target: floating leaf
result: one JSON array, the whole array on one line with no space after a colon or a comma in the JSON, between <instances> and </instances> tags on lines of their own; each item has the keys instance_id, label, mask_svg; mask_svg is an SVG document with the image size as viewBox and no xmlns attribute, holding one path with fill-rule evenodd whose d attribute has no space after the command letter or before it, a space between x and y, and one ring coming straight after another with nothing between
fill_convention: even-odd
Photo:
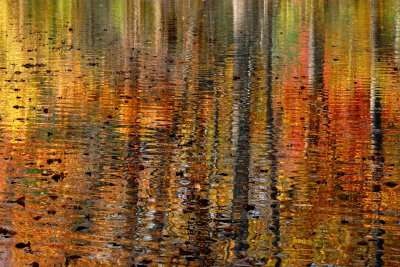
<instances>
[{"instance_id":1,"label":"floating leaf","mask_svg":"<svg viewBox=\"0 0 400 267\"><path fill-rule=\"evenodd\" d=\"M79 226L74 230L78 232L81 231L89 229L88 227L84 226Z\"/></svg>"},{"instance_id":2,"label":"floating leaf","mask_svg":"<svg viewBox=\"0 0 400 267\"><path fill-rule=\"evenodd\" d=\"M21 249L26 248L26 247L30 248L30 244L31 244L29 240L27 243L23 243L21 242L16 244L15 247Z\"/></svg>"},{"instance_id":3,"label":"floating leaf","mask_svg":"<svg viewBox=\"0 0 400 267\"><path fill-rule=\"evenodd\" d=\"M83 257L79 256L80 255L70 255L72 256L67 256L65 262L65 266L68 267L70 265L70 261L75 260Z\"/></svg>"},{"instance_id":4,"label":"floating leaf","mask_svg":"<svg viewBox=\"0 0 400 267\"><path fill-rule=\"evenodd\" d=\"M364 246L368 245L368 242L364 240L357 242L358 245Z\"/></svg>"},{"instance_id":5,"label":"floating leaf","mask_svg":"<svg viewBox=\"0 0 400 267\"><path fill-rule=\"evenodd\" d=\"M51 215L57 214L56 213L56 211L52 209L48 210L47 209L47 213Z\"/></svg>"},{"instance_id":6,"label":"floating leaf","mask_svg":"<svg viewBox=\"0 0 400 267\"><path fill-rule=\"evenodd\" d=\"M25 197L24 196L19 198L16 200L16 203L24 207L25 207Z\"/></svg>"},{"instance_id":7,"label":"floating leaf","mask_svg":"<svg viewBox=\"0 0 400 267\"><path fill-rule=\"evenodd\" d=\"M30 63L26 63L26 64L21 65L26 68L31 68L35 67L35 65Z\"/></svg>"},{"instance_id":8,"label":"floating leaf","mask_svg":"<svg viewBox=\"0 0 400 267\"><path fill-rule=\"evenodd\" d=\"M49 164L53 164L51 163L55 162L61 163L63 161L61 159L57 158L53 159L48 159L47 162Z\"/></svg>"},{"instance_id":9,"label":"floating leaf","mask_svg":"<svg viewBox=\"0 0 400 267\"><path fill-rule=\"evenodd\" d=\"M59 174L54 174L51 178L55 181L57 182L63 180L65 178L65 174L62 172Z\"/></svg>"},{"instance_id":10,"label":"floating leaf","mask_svg":"<svg viewBox=\"0 0 400 267\"><path fill-rule=\"evenodd\" d=\"M177 171L176 172L176 176L184 177L182 176L184 176L184 172L181 170Z\"/></svg>"},{"instance_id":11,"label":"floating leaf","mask_svg":"<svg viewBox=\"0 0 400 267\"><path fill-rule=\"evenodd\" d=\"M398 186L398 183L394 182L392 182L388 181L390 182L385 182L384 185L390 188L394 188L394 187Z\"/></svg>"},{"instance_id":12,"label":"floating leaf","mask_svg":"<svg viewBox=\"0 0 400 267\"><path fill-rule=\"evenodd\" d=\"M15 231L0 227L0 234L6 236L11 236L16 235L16 232Z\"/></svg>"}]
</instances>

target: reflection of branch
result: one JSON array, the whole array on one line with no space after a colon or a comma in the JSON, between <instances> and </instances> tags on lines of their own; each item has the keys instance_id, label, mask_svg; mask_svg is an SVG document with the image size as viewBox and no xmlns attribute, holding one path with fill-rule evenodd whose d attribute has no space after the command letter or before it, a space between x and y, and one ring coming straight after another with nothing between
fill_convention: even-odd
<instances>
[{"instance_id":1,"label":"reflection of branch","mask_svg":"<svg viewBox=\"0 0 400 267\"><path fill-rule=\"evenodd\" d=\"M312 86L309 95L310 101L308 105L309 107L309 117L308 134L305 139L307 147L306 155L310 153L312 146L316 146L320 137L319 132L319 128L321 124L321 116L323 116L323 111L326 98L323 93L324 85L324 71L325 37L324 26L325 28L324 17L325 13L324 9L325 5L321 5L319 0L314 0L311 13L312 13L310 27L310 32L309 49L310 53L309 66L309 82Z\"/></svg>"},{"instance_id":2,"label":"reflection of branch","mask_svg":"<svg viewBox=\"0 0 400 267\"><path fill-rule=\"evenodd\" d=\"M273 41L272 37L273 31L273 9L274 3L271 1L265 0L266 10L266 56L267 60L266 65L266 88L267 130L267 137L270 137L267 141L267 149L269 153L268 157L271 162L269 177L270 181L270 192L271 203L270 205L272 213L272 222L274 237L272 244L275 249L274 255L277 259L276 266L280 266L281 262L281 258L278 255L281 250L279 246L280 240L280 206L278 200L279 191L277 187L277 159L276 155L277 151L275 145L277 141L276 136L277 134L274 125L273 95L272 93L273 89L272 82L272 49Z\"/></svg>"},{"instance_id":3,"label":"reflection of branch","mask_svg":"<svg viewBox=\"0 0 400 267\"><path fill-rule=\"evenodd\" d=\"M250 149L250 77L249 78L251 55L250 42L250 38L248 29L242 29L245 27L252 27L252 17L247 14L243 14L241 9L235 5L234 14L234 22L236 27L234 27L235 42L237 46L235 53L235 77L239 77L235 82L235 86L240 100L238 104L238 118L235 118L237 125L237 144L234 170L233 211L234 221L238 223L240 229L236 239L237 241L236 250L241 252L247 250L248 223L246 207L248 203L249 183ZM233 3L247 4L247 2L240 3L240 1ZM245 21L241 22L242 18Z\"/></svg>"},{"instance_id":4,"label":"reflection of branch","mask_svg":"<svg viewBox=\"0 0 400 267\"><path fill-rule=\"evenodd\" d=\"M380 190L383 166L382 143L383 136L381 120L381 98L377 93L376 82L377 84L376 69L375 64L377 56L376 49L375 47L379 44L379 37L376 31L379 27L377 19L378 10L377 2L376 0L372 0L371 5L371 19L370 40L371 50L373 54L371 58L371 79L370 98L371 128L371 137L373 145L373 155L372 186L372 192L378 192L380 198L375 200L378 209L373 211L376 215L376 222L372 222L377 226L372 227L371 232L374 239L375 248L375 252L373 256L373 262L372 266L383 266L382 255L384 254L383 249L383 241L382 236L384 232L379 226L382 222L380 219L379 212L381 204Z\"/></svg>"}]
</instances>

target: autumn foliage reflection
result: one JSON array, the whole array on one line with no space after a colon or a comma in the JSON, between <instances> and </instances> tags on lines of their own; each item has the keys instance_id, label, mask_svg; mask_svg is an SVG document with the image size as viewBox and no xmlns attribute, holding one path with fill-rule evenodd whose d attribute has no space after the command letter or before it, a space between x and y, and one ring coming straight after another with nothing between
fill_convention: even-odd
<instances>
[{"instance_id":1,"label":"autumn foliage reflection","mask_svg":"<svg viewBox=\"0 0 400 267\"><path fill-rule=\"evenodd\" d=\"M400 5L395 1L324 1L320 0L254 1L92 1L3 1L0 5L0 54L1 96L0 114L1 152L0 177L1 225L1 266L39 263L43 266L128 266L133 265L202 266L302 266L307 264L349 266L384 264L398 266L399 232L398 218L400 161L399 138L399 67Z\"/></svg>"}]
</instances>

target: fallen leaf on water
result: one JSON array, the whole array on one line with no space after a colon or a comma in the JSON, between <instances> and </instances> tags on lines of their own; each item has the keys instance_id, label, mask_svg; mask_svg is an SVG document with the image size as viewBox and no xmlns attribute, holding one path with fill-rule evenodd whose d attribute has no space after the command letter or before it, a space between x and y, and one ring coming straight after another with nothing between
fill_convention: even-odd
<instances>
[{"instance_id":1,"label":"fallen leaf on water","mask_svg":"<svg viewBox=\"0 0 400 267\"><path fill-rule=\"evenodd\" d=\"M199 199L199 201L198 201L200 205L204 206L208 206L210 203L211 202L207 199Z\"/></svg>"},{"instance_id":2,"label":"fallen leaf on water","mask_svg":"<svg viewBox=\"0 0 400 267\"><path fill-rule=\"evenodd\" d=\"M4 228L1 228L0 226L0 234L2 235L9 236L16 235L16 232L15 231Z\"/></svg>"},{"instance_id":3,"label":"fallen leaf on water","mask_svg":"<svg viewBox=\"0 0 400 267\"><path fill-rule=\"evenodd\" d=\"M247 211L255 210L255 205L250 204L246 204L245 209Z\"/></svg>"},{"instance_id":4,"label":"fallen leaf on water","mask_svg":"<svg viewBox=\"0 0 400 267\"><path fill-rule=\"evenodd\" d=\"M153 262L151 259L142 259L141 263L142 262L144 264L149 264Z\"/></svg>"},{"instance_id":5,"label":"fallen leaf on water","mask_svg":"<svg viewBox=\"0 0 400 267\"><path fill-rule=\"evenodd\" d=\"M47 213L52 215L56 214L56 211L52 209L51 210L47 210Z\"/></svg>"},{"instance_id":6,"label":"fallen leaf on water","mask_svg":"<svg viewBox=\"0 0 400 267\"><path fill-rule=\"evenodd\" d=\"M183 177L184 175L184 171L180 170L178 171L176 171L176 176L178 176Z\"/></svg>"},{"instance_id":7,"label":"fallen leaf on water","mask_svg":"<svg viewBox=\"0 0 400 267\"><path fill-rule=\"evenodd\" d=\"M179 255L183 256L190 255L193 253L189 250L185 248L180 247L179 250Z\"/></svg>"},{"instance_id":8,"label":"fallen leaf on water","mask_svg":"<svg viewBox=\"0 0 400 267\"><path fill-rule=\"evenodd\" d=\"M390 182L385 182L384 185L390 188L393 188L397 186L399 184L395 182L392 182L388 181Z\"/></svg>"},{"instance_id":9,"label":"fallen leaf on water","mask_svg":"<svg viewBox=\"0 0 400 267\"><path fill-rule=\"evenodd\" d=\"M79 256L80 255L70 255L72 256L67 256L65 261L65 265L66 267L70 265L70 261L75 260L83 257Z\"/></svg>"},{"instance_id":10,"label":"fallen leaf on water","mask_svg":"<svg viewBox=\"0 0 400 267\"><path fill-rule=\"evenodd\" d=\"M21 65L26 68L31 68L35 66L34 64L29 63Z\"/></svg>"},{"instance_id":11,"label":"fallen leaf on water","mask_svg":"<svg viewBox=\"0 0 400 267\"><path fill-rule=\"evenodd\" d=\"M188 206L190 207L185 207L187 208L183 209L182 213L183 211L183 214L187 214L193 212L194 211L194 207L192 206Z\"/></svg>"},{"instance_id":12,"label":"fallen leaf on water","mask_svg":"<svg viewBox=\"0 0 400 267\"><path fill-rule=\"evenodd\" d=\"M53 164L51 163L55 162L61 163L63 161L61 159L57 158L53 159L48 159L47 162L49 164Z\"/></svg>"},{"instance_id":13,"label":"fallen leaf on water","mask_svg":"<svg viewBox=\"0 0 400 267\"><path fill-rule=\"evenodd\" d=\"M54 201L54 200L58 199L58 196L54 195L49 195L49 198Z\"/></svg>"},{"instance_id":14,"label":"fallen leaf on water","mask_svg":"<svg viewBox=\"0 0 400 267\"><path fill-rule=\"evenodd\" d=\"M360 241L356 244L363 246L369 245L368 244L368 242L364 240Z\"/></svg>"},{"instance_id":15,"label":"fallen leaf on water","mask_svg":"<svg viewBox=\"0 0 400 267\"><path fill-rule=\"evenodd\" d=\"M15 247L20 249L28 247L29 249L30 247L30 241L29 241L26 243L21 242L16 244Z\"/></svg>"},{"instance_id":16,"label":"fallen leaf on water","mask_svg":"<svg viewBox=\"0 0 400 267\"><path fill-rule=\"evenodd\" d=\"M57 182L63 180L65 178L65 174L62 172L59 174L54 174L51 178L55 181Z\"/></svg>"},{"instance_id":17,"label":"fallen leaf on water","mask_svg":"<svg viewBox=\"0 0 400 267\"><path fill-rule=\"evenodd\" d=\"M223 228L224 231L229 232L239 231L241 228L237 226L227 226Z\"/></svg>"},{"instance_id":18,"label":"fallen leaf on water","mask_svg":"<svg viewBox=\"0 0 400 267\"><path fill-rule=\"evenodd\" d=\"M345 175L345 172L341 171L339 171L335 173L338 175L336 176L340 177Z\"/></svg>"},{"instance_id":19,"label":"fallen leaf on water","mask_svg":"<svg viewBox=\"0 0 400 267\"><path fill-rule=\"evenodd\" d=\"M351 222L347 221L349 220L343 219L340 221L342 224L347 224Z\"/></svg>"},{"instance_id":20,"label":"fallen leaf on water","mask_svg":"<svg viewBox=\"0 0 400 267\"><path fill-rule=\"evenodd\" d=\"M53 173L46 171L48 170L44 170L41 174L43 176L49 176ZM43 167L45 165L40 165L40 167Z\"/></svg>"},{"instance_id":21,"label":"fallen leaf on water","mask_svg":"<svg viewBox=\"0 0 400 267\"><path fill-rule=\"evenodd\" d=\"M25 207L25 197L24 196L19 198L16 200L16 203L24 207Z\"/></svg>"},{"instance_id":22,"label":"fallen leaf on water","mask_svg":"<svg viewBox=\"0 0 400 267\"><path fill-rule=\"evenodd\" d=\"M88 227L84 226L79 226L74 230L78 232L81 231L89 229Z\"/></svg>"}]
</instances>

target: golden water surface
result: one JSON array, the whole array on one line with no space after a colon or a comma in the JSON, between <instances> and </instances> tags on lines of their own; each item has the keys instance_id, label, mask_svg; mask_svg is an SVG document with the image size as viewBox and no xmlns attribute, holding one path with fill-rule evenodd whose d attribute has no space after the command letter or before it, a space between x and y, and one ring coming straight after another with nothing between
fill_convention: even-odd
<instances>
[{"instance_id":1,"label":"golden water surface","mask_svg":"<svg viewBox=\"0 0 400 267\"><path fill-rule=\"evenodd\" d=\"M127 1L1 0L0 5L0 266L400 266L400 64L400 2L396 0L203 0L137 0Z\"/></svg>"}]
</instances>

